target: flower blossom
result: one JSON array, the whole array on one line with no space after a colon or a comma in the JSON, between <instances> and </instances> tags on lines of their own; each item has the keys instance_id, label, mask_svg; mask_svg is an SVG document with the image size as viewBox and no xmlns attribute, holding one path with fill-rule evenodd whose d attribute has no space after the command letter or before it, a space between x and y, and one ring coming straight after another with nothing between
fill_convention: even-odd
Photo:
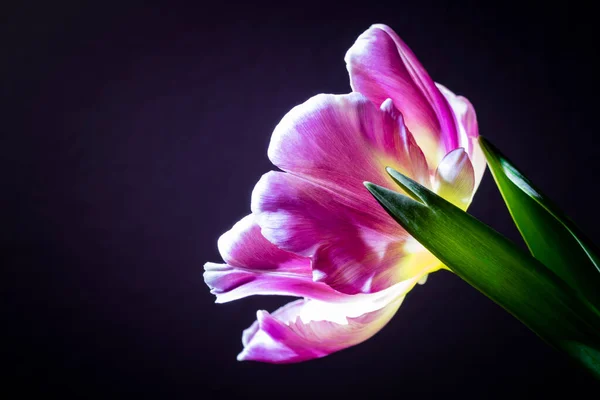
<instances>
[{"instance_id":1,"label":"flower blossom","mask_svg":"<svg viewBox=\"0 0 600 400\"><path fill-rule=\"evenodd\" d=\"M267 156L280 171L271 171L262 176L252 192L251 212L218 239L218 247L224 263L205 263L204 279L219 304L252 295L286 295L300 298L273 312L258 311L256 321L242 334L243 349L237 359L277 363L292 363L322 357L367 340L381 329L395 314L408 292L418 283L424 283L428 274L445 267L391 218L363 186L364 180L401 192L386 172L386 167L391 167L415 180L464 210L468 207L485 170L485 160L477 144L478 128L474 109L468 100L433 82L407 45L386 25L373 25L358 38L345 57L353 92L345 95L320 94L293 108L274 129Z\"/></svg>"}]
</instances>

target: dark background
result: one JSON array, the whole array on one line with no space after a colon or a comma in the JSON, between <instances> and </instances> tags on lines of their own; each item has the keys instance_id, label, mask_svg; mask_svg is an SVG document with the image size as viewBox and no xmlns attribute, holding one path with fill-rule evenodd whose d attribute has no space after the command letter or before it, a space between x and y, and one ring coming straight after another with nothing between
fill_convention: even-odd
<instances>
[{"instance_id":1,"label":"dark background","mask_svg":"<svg viewBox=\"0 0 600 400\"><path fill-rule=\"evenodd\" d=\"M411 47L435 80L468 97L477 109L480 131L499 147L596 242L600 241L600 223L594 195L597 187L598 74L596 27L592 9L574 2L482 6L400 1L334 5L325 2L242 6L226 2L112 7L70 3L16 5L2 12L1 50L2 138L1 197L3 261L2 362L5 368L0 391L17 388L21 394L35 390L73 396L105 395L177 398L227 397L350 396L366 390L373 396L393 397L445 395L480 398L528 393L546 394L599 387L492 302L450 273L440 272L412 292L391 323L370 341L320 360L284 366L235 361L243 330L253 322L257 308L273 310L290 299L257 297L217 306L202 279L204 261L220 262L216 238L248 212L251 189L262 174L272 168L265 154L273 127L289 109L319 92L341 93L350 92L343 56L356 38L374 22L388 23ZM488 171L469 212L518 241L518 235Z\"/></svg>"}]
</instances>

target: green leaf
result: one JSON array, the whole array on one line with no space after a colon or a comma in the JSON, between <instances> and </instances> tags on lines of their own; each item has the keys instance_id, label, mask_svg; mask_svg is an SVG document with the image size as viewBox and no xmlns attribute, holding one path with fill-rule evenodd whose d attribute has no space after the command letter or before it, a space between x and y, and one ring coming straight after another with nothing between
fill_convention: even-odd
<instances>
[{"instance_id":1,"label":"green leaf","mask_svg":"<svg viewBox=\"0 0 600 400\"><path fill-rule=\"evenodd\" d=\"M582 234L572 221L568 218L545 196L494 146L481 136L479 140L493 176L514 221L532 254L580 294L586 298L600 311L600 260L593 248L593 244ZM572 188L574 195L586 195L576 188Z\"/></svg>"},{"instance_id":2,"label":"green leaf","mask_svg":"<svg viewBox=\"0 0 600 400\"><path fill-rule=\"evenodd\" d=\"M366 187L391 216L425 247L456 274L517 318L548 343L566 354L600 378L600 316L555 274L533 257L496 231L411 179L389 168L388 172L396 182L410 197L371 183L365 182Z\"/></svg>"}]
</instances>

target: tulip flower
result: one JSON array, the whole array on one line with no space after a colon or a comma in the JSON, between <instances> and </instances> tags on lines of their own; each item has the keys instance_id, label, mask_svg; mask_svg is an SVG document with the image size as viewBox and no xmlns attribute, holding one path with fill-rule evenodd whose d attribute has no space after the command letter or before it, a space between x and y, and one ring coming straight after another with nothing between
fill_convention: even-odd
<instances>
[{"instance_id":1,"label":"tulip flower","mask_svg":"<svg viewBox=\"0 0 600 400\"><path fill-rule=\"evenodd\" d=\"M255 323L243 332L243 350L237 359L277 363L289 363L318 358L357 344L373 336L393 317L409 291L418 283L424 283L428 274L445 267L439 260L417 241L383 209L362 183L368 181L387 189L398 189L385 167L399 171L463 210L467 210L487 165L477 141L478 128L474 109L468 101L433 81L408 47L388 26L374 25L361 35L345 56L353 92L345 95L320 94L293 108L274 129L268 151L269 160L282 171L271 171L262 176L252 192L251 213L220 237L218 245L224 264L206 263L204 278L219 304L252 295L287 295L301 298L271 313L259 310Z\"/></svg>"}]
</instances>

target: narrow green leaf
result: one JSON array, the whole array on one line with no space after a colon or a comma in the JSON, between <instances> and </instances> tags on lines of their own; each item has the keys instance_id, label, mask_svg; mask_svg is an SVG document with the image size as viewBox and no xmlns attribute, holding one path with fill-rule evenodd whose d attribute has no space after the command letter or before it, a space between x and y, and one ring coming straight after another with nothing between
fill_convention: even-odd
<instances>
[{"instance_id":1,"label":"narrow green leaf","mask_svg":"<svg viewBox=\"0 0 600 400\"><path fill-rule=\"evenodd\" d=\"M600 260L593 248L593 244L582 234L572 221L568 218L545 196L494 146L487 140L480 136L479 140L493 176L514 221L532 254L555 273L600 310ZM579 190L573 188L574 194L583 195Z\"/></svg>"},{"instance_id":2,"label":"narrow green leaf","mask_svg":"<svg viewBox=\"0 0 600 400\"><path fill-rule=\"evenodd\" d=\"M423 245L455 273L517 318L552 346L563 351L600 378L600 319L585 302L580 299L572 289L531 255L494 230L416 182L393 170L387 169L391 176L410 197L368 182L364 185L392 217Z\"/></svg>"}]
</instances>

